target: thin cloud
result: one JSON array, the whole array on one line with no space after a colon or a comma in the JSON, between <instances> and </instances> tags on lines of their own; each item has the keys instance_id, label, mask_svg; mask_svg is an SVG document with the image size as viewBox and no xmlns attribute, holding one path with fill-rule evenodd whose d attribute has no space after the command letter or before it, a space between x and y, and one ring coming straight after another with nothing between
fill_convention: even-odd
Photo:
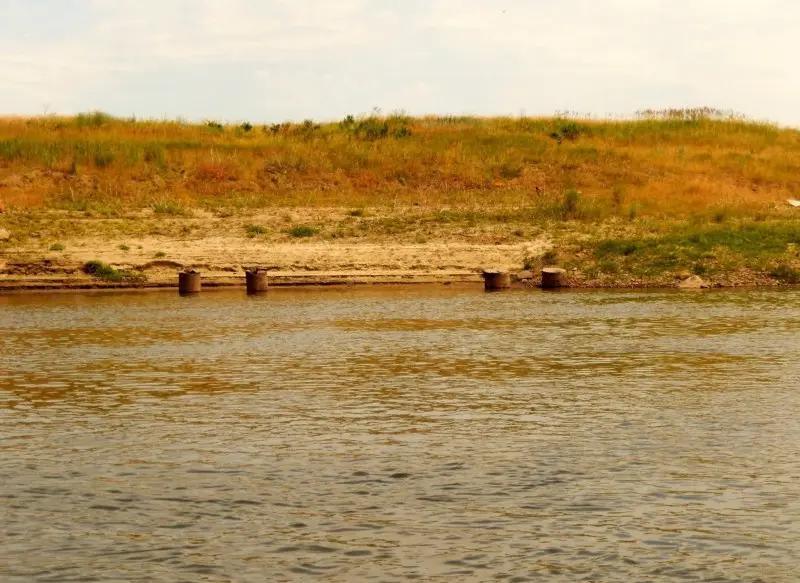
<instances>
[{"instance_id":1,"label":"thin cloud","mask_svg":"<svg viewBox=\"0 0 800 583\"><path fill-rule=\"evenodd\" d=\"M386 110L403 108L413 113L546 114L565 109L597 114L630 113L639 108L696 105L718 106L789 124L800 124L800 76L793 62L795 30L800 29L800 5L774 0L758 2L711 0L406 0L400 4L376 0L39 0L0 0L0 75L4 80L0 113L39 113L47 103L53 111L70 112L98 108L122 115L208 117L261 120L316 118L331 119L380 107Z\"/></svg>"}]
</instances>

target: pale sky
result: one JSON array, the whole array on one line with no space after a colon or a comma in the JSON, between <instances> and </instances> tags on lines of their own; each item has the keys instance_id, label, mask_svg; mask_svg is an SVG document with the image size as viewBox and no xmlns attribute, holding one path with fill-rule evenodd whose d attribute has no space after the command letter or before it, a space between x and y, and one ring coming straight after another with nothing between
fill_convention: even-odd
<instances>
[{"instance_id":1,"label":"pale sky","mask_svg":"<svg viewBox=\"0 0 800 583\"><path fill-rule=\"evenodd\" d=\"M632 114L637 109L692 106L713 106L788 125L800 125L800 2L793 0L289 0L0 0L0 114L71 113L99 109L116 115L261 122L306 119L330 120L379 108L385 112L401 109L413 114L546 115L565 110L599 116Z\"/></svg>"}]
</instances>

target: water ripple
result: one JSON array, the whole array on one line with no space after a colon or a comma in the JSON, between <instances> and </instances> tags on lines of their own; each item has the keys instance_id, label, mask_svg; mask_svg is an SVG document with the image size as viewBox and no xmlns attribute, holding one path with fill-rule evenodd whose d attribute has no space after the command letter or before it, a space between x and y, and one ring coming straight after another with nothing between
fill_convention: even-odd
<instances>
[{"instance_id":1,"label":"water ripple","mask_svg":"<svg viewBox=\"0 0 800 583\"><path fill-rule=\"evenodd\" d=\"M800 405L800 293L767 291L685 294L662 292L535 293L483 294L452 287L315 292L275 291L259 302L247 302L240 292L216 292L189 299L162 293L17 295L0 299L0 454L3 581L488 581L792 581L800 554L800 424L795 413Z\"/></svg>"}]
</instances>

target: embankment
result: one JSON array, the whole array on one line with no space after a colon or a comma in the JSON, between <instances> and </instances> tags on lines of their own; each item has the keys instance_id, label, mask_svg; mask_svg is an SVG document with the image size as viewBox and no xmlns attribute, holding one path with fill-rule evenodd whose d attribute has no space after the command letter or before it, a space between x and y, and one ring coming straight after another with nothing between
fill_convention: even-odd
<instances>
[{"instance_id":1,"label":"embankment","mask_svg":"<svg viewBox=\"0 0 800 583\"><path fill-rule=\"evenodd\" d=\"M800 197L800 132L706 110L649 112L632 121L590 121L566 119L370 116L323 124L312 122L267 125L136 121L95 113L76 116L0 120L0 286L5 288L173 285L178 268L203 268L211 284L239 283L247 266L267 266L283 282L444 281L473 280L485 266L535 270L554 263L568 268L573 286L670 286L693 274L719 286L796 284L800 279L798 215L786 200ZM113 268L103 276L84 273L88 261L101 261Z\"/></svg>"}]
</instances>

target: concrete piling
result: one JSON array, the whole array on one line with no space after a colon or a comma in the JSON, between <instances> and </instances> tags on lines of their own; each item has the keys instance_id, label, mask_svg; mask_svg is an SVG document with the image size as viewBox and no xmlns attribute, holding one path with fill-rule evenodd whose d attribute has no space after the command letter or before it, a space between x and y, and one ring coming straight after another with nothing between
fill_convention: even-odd
<instances>
[{"instance_id":1,"label":"concrete piling","mask_svg":"<svg viewBox=\"0 0 800 583\"><path fill-rule=\"evenodd\" d=\"M567 274L566 270L555 267L547 267L542 270L542 289L557 289L565 287L568 287Z\"/></svg>"},{"instance_id":2,"label":"concrete piling","mask_svg":"<svg viewBox=\"0 0 800 583\"><path fill-rule=\"evenodd\" d=\"M181 271L179 274L179 293L182 295L188 295L200 293L201 289L201 273L195 270L189 271Z\"/></svg>"},{"instance_id":3,"label":"concrete piling","mask_svg":"<svg viewBox=\"0 0 800 583\"><path fill-rule=\"evenodd\" d=\"M265 270L261 270L258 268L246 271L246 286L248 295L260 294L268 291L268 272Z\"/></svg>"},{"instance_id":4,"label":"concrete piling","mask_svg":"<svg viewBox=\"0 0 800 583\"><path fill-rule=\"evenodd\" d=\"M495 291L500 291L509 289L511 286L511 277L509 272L498 270L485 270L483 274L486 292Z\"/></svg>"}]
</instances>

